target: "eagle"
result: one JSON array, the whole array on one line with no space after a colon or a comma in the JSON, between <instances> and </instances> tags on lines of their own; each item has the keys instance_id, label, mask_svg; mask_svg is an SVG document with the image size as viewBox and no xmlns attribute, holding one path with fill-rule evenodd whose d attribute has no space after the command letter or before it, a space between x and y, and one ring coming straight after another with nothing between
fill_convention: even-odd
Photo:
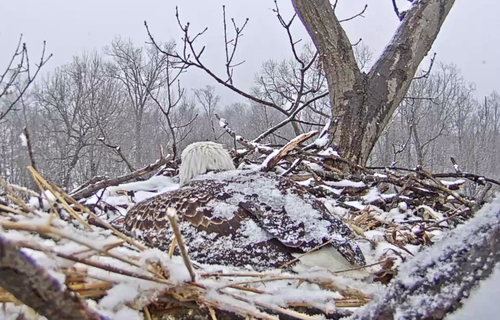
<instances>
[{"instance_id":1,"label":"eagle","mask_svg":"<svg viewBox=\"0 0 500 320\"><path fill-rule=\"evenodd\" d=\"M255 170L236 170L229 153L219 144L211 142L196 142L186 147L181 155L180 176L180 188L142 201L129 210L124 221L124 226L132 235L161 249L168 250L174 237L167 215L167 208L175 208L179 218L179 227L189 252L190 258L200 263L252 268L259 271L287 266L299 260L306 266L315 265L332 270L353 265L362 266L366 264L364 255L354 240L354 233L340 218L329 212L323 203L308 192L306 188L287 178Z\"/></svg>"}]
</instances>

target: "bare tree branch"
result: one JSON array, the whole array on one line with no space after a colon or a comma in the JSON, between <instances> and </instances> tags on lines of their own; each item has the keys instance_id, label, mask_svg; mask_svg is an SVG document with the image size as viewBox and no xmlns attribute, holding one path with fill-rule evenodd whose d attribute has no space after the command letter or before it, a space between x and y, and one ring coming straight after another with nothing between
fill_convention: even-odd
<instances>
[{"instance_id":1,"label":"bare tree branch","mask_svg":"<svg viewBox=\"0 0 500 320\"><path fill-rule=\"evenodd\" d=\"M34 81L42 68L52 56L52 54L45 58L46 42L44 41L41 55L39 63L35 65L36 69L32 74L28 50L26 43L22 43L22 35L21 35L16 49L11 59L4 72L0 76L0 100L6 96L14 93L12 89L15 87L19 87L18 92L15 97L7 106L4 110L0 110L0 120L2 120L14 107ZM22 79L23 75L27 75L25 79ZM21 80L24 83L20 84Z\"/></svg>"}]
</instances>

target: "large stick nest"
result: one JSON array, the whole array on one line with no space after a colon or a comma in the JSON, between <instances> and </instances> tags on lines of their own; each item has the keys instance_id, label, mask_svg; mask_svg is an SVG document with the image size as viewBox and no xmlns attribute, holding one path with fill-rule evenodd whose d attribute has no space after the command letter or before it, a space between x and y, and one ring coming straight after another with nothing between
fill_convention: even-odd
<instances>
[{"instance_id":1,"label":"large stick nest","mask_svg":"<svg viewBox=\"0 0 500 320\"><path fill-rule=\"evenodd\" d=\"M282 319L286 318L309 319L316 314L335 319L350 314L353 309L365 305L386 289L385 285L397 274L399 265L417 252L439 240L450 230L470 218L481 205L492 180L460 172L437 175L419 168L405 171L394 168L369 169L354 165L340 158L332 149L319 147L319 142L303 147L303 142L317 133L313 132L298 137L279 149L250 143L239 137L248 147L244 150L233 150L234 160L259 169L290 177L324 202L333 214L339 215L357 233L357 240L372 252L372 264L367 266L367 278L355 280L343 276L348 270L335 273L314 269L296 273L274 270L263 272L220 266L200 265L186 257L173 256L174 249L164 252L140 243L121 232L119 220L109 218L125 211L121 206L129 208L135 192L119 192L120 185L110 193L128 203L112 204L103 196L108 184L99 182L103 191L77 201L60 188L47 182L34 169L30 169L40 190L36 192L2 182L3 190L0 199L0 244L17 258L15 266L5 257L0 257L0 273L15 269L19 278L8 283L0 281L0 302L4 303L4 312L12 315L21 311L28 317L35 314L26 305L47 316L64 308L79 308L82 320L107 317L118 319L189 318L195 315L211 319L242 318ZM459 192L467 179L483 185L484 191L477 199L467 198ZM38 307L47 287L51 283L56 300L44 300L44 310ZM173 172L172 162L163 161L167 165L160 172ZM26 274L36 275L37 281L22 281ZM37 291L39 295L22 294ZM85 190L93 190L90 183ZM341 171L338 167L350 169Z\"/></svg>"}]
</instances>

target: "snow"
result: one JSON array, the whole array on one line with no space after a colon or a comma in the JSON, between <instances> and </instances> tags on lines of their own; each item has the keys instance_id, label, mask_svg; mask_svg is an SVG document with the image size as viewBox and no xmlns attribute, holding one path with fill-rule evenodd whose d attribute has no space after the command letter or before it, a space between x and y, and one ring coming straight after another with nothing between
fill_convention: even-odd
<instances>
[{"instance_id":1,"label":"snow","mask_svg":"<svg viewBox=\"0 0 500 320\"><path fill-rule=\"evenodd\" d=\"M106 310L115 310L122 306L127 302L131 302L139 295L138 288L132 285L123 283L116 285L112 288L108 290L106 296L99 301L99 307Z\"/></svg>"},{"instance_id":2,"label":"snow","mask_svg":"<svg viewBox=\"0 0 500 320\"><path fill-rule=\"evenodd\" d=\"M380 199L380 193L378 188L374 187L375 188L370 188L369 193L364 196L362 196L362 199L367 203L371 203L376 201Z\"/></svg>"},{"instance_id":3,"label":"snow","mask_svg":"<svg viewBox=\"0 0 500 320\"><path fill-rule=\"evenodd\" d=\"M254 222L256 221L251 220L247 220L242 223L241 232L241 234L248 238L248 243L257 243L269 240L271 238L270 234L265 231Z\"/></svg>"},{"instance_id":4,"label":"snow","mask_svg":"<svg viewBox=\"0 0 500 320\"><path fill-rule=\"evenodd\" d=\"M0 319L5 320L19 320L23 319L30 320L47 320L47 318L39 315L35 313L32 309L27 307L23 305L19 306L8 303L4 303L0 309Z\"/></svg>"},{"instance_id":5,"label":"snow","mask_svg":"<svg viewBox=\"0 0 500 320\"><path fill-rule=\"evenodd\" d=\"M24 133L25 132L21 133L19 137L21 141L21 145L25 147L29 146L28 145L27 139Z\"/></svg>"},{"instance_id":6,"label":"snow","mask_svg":"<svg viewBox=\"0 0 500 320\"><path fill-rule=\"evenodd\" d=\"M234 217L234 212L238 211L238 206L234 204L224 202L220 201L216 201L215 199L212 199L207 205L208 208L212 208L213 212L212 217L215 218L221 218L228 219L228 220Z\"/></svg>"},{"instance_id":7,"label":"snow","mask_svg":"<svg viewBox=\"0 0 500 320\"><path fill-rule=\"evenodd\" d=\"M443 303L450 302L461 296L461 291L451 282L447 284L446 279L452 278L457 269L454 259L460 259L464 246L484 245L485 235L479 231L484 228L495 228L500 222L500 198L496 198L494 202L486 205L476 213L475 217L464 224L449 232L443 240L426 249L419 252L417 246L406 246L415 254L413 258L400 265L397 279L380 298L379 305L386 305L395 303L396 297L400 293L399 288L415 288L406 301L399 301L394 319L412 319L423 318L429 308L442 307ZM486 313L491 316L479 317L478 312L485 312L497 302L499 297L492 294L498 292L499 277L498 271L494 276L482 284L479 297L472 299L466 302L470 307L452 316L447 320L468 319L472 318L485 319L492 319L491 315L497 318L498 313ZM421 286L429 283L440 283L441 290L436 293L425 291ZM370 304L358 312L355 318L359 319L374 310L376 304ZM491 301L488 305L485 299L496 299ZM463 270L463 274L467 275L468 270ZM479 306L483 306L483 310L478 310ZM465 282L473 279L464 278Z\"/></svg>"},{"instance_id":8,"label":"snow","mask_svg":"<svg viewBox=\"0 0 500 320\"><path fill-rule=\"evenodd\" d=\"M274 158L275 158L277 154L278 154L280 150L275 150L270 154L269 154L263 162L261 166L264 168L268 167L269 162Z\"/></svg>"},{"instance_id":9,"label":"snow","mask_svg":"<svg viewBox=\"0 0 500 320\"><path fill-rule=\"evenodd\" d=\"M348 180L342 180L340 181L324 181L327 185L335 187L347 187L362 188L366 187L365 183L361 182L356 182Z\"/></svg>"},{"instance_id":10,"label":"snow","mask_svg":"<svg viewBox=\"0 0 500 320\"><path fill-rule=\"evenodd\" d=\"M162 193L171 191L179 188L179 184L174 182L172 178L160 175L158 176L154 176L144 181L140 181L122 184L114 187L108 187L103 193L100 191L86 201L87 204L94 204L100 201L102 201L113 206L118 206L130 203L128 195L120 194L119 191L132 191L134 195L133 198L135 202L140 202L147 199Z\"/></svg>"},{"instance_id":11,"label":"snow","mask_svg":"<svg viewBox=\"0 0 500 320\"><path fill-rule=\"evenodd\" d=\"M329 144L329 139L328 135L323 136L315 140L314 144L318 147L320 148L324 147Z\"/></svg>"},{"instance_id":12,"label":"snow","mask_svg":"<svg viewBox=\"0 0 500 320\"><path fill-rule=\"evenodd\" d=\"M498 303L500 295L500 265L497 265L492 275L486 280L480 283L479 287L472 291L469 299L465 301L463 307L445 318L445 320L458 320L481 319L498 319L500 312L500 304Z\"/></svg>"},{"instance_id":13,"label":"snow","mask_svg":"<svg viewBox=\"0 0 500 320\"><path fill-rule=\"evenodd\" d=\"M318 155L322 156L331 157L340 157L340 156L337 151L333 150L334 149L330 147L326 149L319 152L318 151Z\"/></svg>"},{"instance_id":14,"label":"snow","mask_svg":"<svg viewBox=\"0 0 500 320\"><path fill-rule=\"evenodd\" d=\"M454 185L461 185L466 183L466 180L462 179L458 179L458 180L451 181L441 180L440 181L443 185L447 186Z\"/></svg>"}]
</instances>

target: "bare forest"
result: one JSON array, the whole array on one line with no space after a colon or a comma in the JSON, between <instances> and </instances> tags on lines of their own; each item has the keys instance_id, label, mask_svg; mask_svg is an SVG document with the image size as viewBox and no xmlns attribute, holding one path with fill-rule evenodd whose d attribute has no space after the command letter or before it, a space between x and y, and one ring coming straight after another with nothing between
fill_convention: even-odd
<instances>
[{"instance_id":1,"label":"bare forest","mask_svg":"<svg viewBox=\"0 0 500 320\"><path fill-rule=\"evenodd\" d=\"M213 84L198 88L185 88L182 83L182 74L187 66L160 52L153 44L137 45L126 39L117 38L100 52L86 52L74 57L73 61L37 78L17 101L18 90L23 90L29 80L23 73L8 88L1 100L0 174L11 183L30 186L31 180L27 167L31 161L20 137L26 127L29 134L37 167L43 175L69 190L97 176L119 176L152 163L159 158L160 148L179 157L182 149L191 142L210 140L234 147L234 139L219 126L218 116L227 120L233 130L246 139L277 146L285 144L298 135L315 129L320 131L330 119L328 89L324 71L312 44L296 45L290 59L279 61L269 59L253 77L255 82L249 93L254 98L224 106L218 93L221 88ZM485 98L475 95L474 85L462 76L458 67L439 60L437 55L431 68L427 64L413 80L408 91L377 142L367 162L369 166L393 166L411 168L419 165L434 172L447 171L451 166L450 157L454 158L464 171L480 174L499 179L500 153L500 97L495 91ZM370 49L361 42L353 47L360 70L368 70L374 62ZM174 53L175 43L161 44L162 50ZM231 87L231 66L222 81Z\"/></svg>"},{"instance_id":2,"label":"bare forest","mask_svg":"<svg viewBox=\"0 0 500 320\"><path fill-rule=\"evenodd\" d=\"M269 19L277 19L289 49L287 58L277 59L271 49L258 70L244 77L253 80L251 86L240 85L234 76L249 57L240 47L252 29L252 21L231 18L231 5L221 7L221 30L197 29L183 18L182 5L170 14L182 36L162 43L170 36L144 22L145 44L119 34L103 48L76 53L71 61L48 71L46 65L57 50L44 42L42 52L30 51L21 34L17 47L5 49L12 53L10 61L0 61L0 302L4 313L21 320L20 304L24 304L49 319L164 319L165 312L178 319L258 319L312 319L317 315L330 319L443 319L460 308L474 288L493 273L500 256L499 201L494 198L500 184L500 94L494 91L483 97L476 90L476 84L462 74L459 66L440 58L432 47L455 4L454 0L409 0L408 10L401 10L393 0L391 10L399 24L391 40L379 56L363 41L349 38L344 25L369 13L368 4L351 16L337 16L337 0L291 0L294 14L284 14L278 1L272 1ZM198 263L192 256L204 258L202 250L225 252L225 246L217 247L218 236L255 238L266 233L251 261L276 260L262 248L278 241L287 258L282 265L265 261L268 271L249 264L230 264L238 257ZM224 168L212 168L192 175L183 182L181 156L186 147L200 141L216 142L225 146L207 145L223 152ZM350 265L332 272L313 268L298 271L289 267L308 254L338 245ZM187 181L212 169L216 174L236 168L239 177ZM203 86L190 86L185 76L195 74L209 79ZM208 51L218 51L225 63L216 66L206 58ZM224 40L221 47L202 44L214 32ZM324 226L317 221L333 226L309 242L302 240ZM157 232L168 230L168 246L157 245ZM294 32L296 24L302 24L309 37L301 40ZM183 200L194 208L192 217L180 209ZM256 190L238 190L245 183ZM277 210L263 200L280 204ZM283 215L283 221L273 222L273 217ZM198 240L212 230L216 235ZM224 202L218 198L224 189Z\"/></svg>"}]
</instances>

